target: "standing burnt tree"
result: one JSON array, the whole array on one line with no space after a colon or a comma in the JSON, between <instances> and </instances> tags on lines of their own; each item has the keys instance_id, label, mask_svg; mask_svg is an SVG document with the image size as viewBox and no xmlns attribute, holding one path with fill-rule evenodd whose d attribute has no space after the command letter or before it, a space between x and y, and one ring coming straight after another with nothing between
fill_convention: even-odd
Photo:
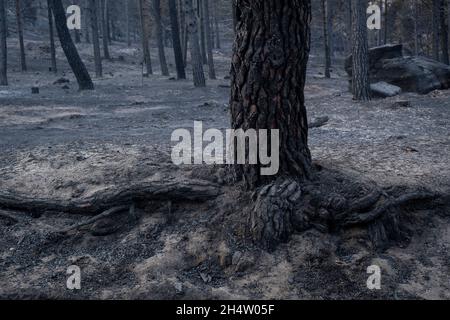
<instances>
[{"instance_id":1,"label":"standing burnt tree","mask_svg":"<svg viewBox=\"0 0 450 320\"><path fill-rule=\"evenodd\" d=\"M161 17L161 0L153 0L153 12L155 28L156 42L157 40L159 59L161 68L161 72L163 76L169 76L169 72L168 68L165 54L164 41L163 31Z\"/></svg>"},{"instance_id":2,"label":"standing burnt tree","mask_svg":"<svg viewBox=\"0 0 450 320\"><path fill-rule=\"evenodd\" d=\"M24 42L23 29L22 9L21 2L20 0L16 0L15 5L16 3L16 14L17 26L19 42L20 50L20 54L21 70L23 71L27 71L26 59Z\"/></svg>"},{"instance_id":3,"label":"standing burnt tree","mask_svg":"<svg viewBox=\"0 0 450 320\"><path fill-rule=\"evenodd\" d=\"M206 85L202 61L202 56L200 46L199 32L197 15L194 10L193 4L193 0L184 0L184 8L187 21L187 31L190 35L191 51L191 55L193 74L193 79L195 87L205 87Z\"/></svg>"},{"instance_id":4,"label":"standing burnt tree","mask_svg":"<svg viewBox=\"0 0 450 320\"><path fill-rule=\"evenodd\" d=\"M369 73L368 48L367 25L366 15L367 3L365 0L352 0L352 12L353 16L352 31L352 91L354 99L365 101L370 100L371 96L370 92Z\"/></svg>"},{"instance_id":5,"label":"standing burnt tree","mask_svg":"<svg viewBox=\"0 0 450 320\"><path fill-rule=\"evenodd\" d=\"M247 188L251 190L267 183L268 188L262 188L250 217L250 231L254 240L264 246L269 248L279 242L287 240L291 233L291 213L282 198L274 195L280 190L286 191L287 197L299 197L299 187L298 182L310 180L313 174L313 170L310 151L308 147L308 125L304 94L306 71L310 48L310 33L311 3L307 0L237 0L236 5L236 36L232 60L231 77L232 85L230 103L233 129L249 130L254 129L258 132L262 129L279 129L279 172L273 176L261 176L261 158L256 165L246 164L237 164L233 166L233 175L238 180L243 180ZM283 178L283 183L277 187L279 177ZM269 151L274 142L269 140ZM267 189L274 190L267 196Z\"/></svg>"},{"instance_id":6,"label":"standing burnt tree","mask_svg":"<svg viewBox=\"0 0 450 320\"><path fill-rule=\"evenodd\" d=\"M53 13L55 20L56 27L58 35L60 42L69 64L77 80L80 90L91 90L95 88L86 67L81 59L77 50L72 40L69 30L67 26L66 15L62 2L59 0L51 0L51 9Z\"/></svg>"},{"instance_id":7,"label":"standing burnt tree","mask_svg":"<svg viewBox=\"0 0 450 320\"><path fill-rule=\"evenodd\" d=\"M89 8L91 20L92 36L93 48L94 52L95 70L97 77L102 77L103 73L102 68L101 54L99 34L98 17L98 0L89 0Z\"/></svg>"},{"instance_id":8,"label":"standing burnt tree","mask_svg":"<svg viewBox=\"0 0 450 320\"><path fill-rule=\"evenodd\" d=\"M56 52L54 36L54 29L53 16L51 8L51 1L53 0L47 0L47 4L49 28L50 49L51 59L51 71L55 73L57 73Z\"/></svg>"},{"instance_id":9,"label":"standing burnt tree","mask_svg":"<svg viewBox=\"0 0 450 320\"><path fill-rule=\"evenodd\" d=\"M308 129L304 95L305 78L310 46L310 1L278 0L240 0L235 2L238 10L236 33L232 62L231 75L232 84L230 101L233 129L280 129L280 166L279 175L288 175L304 179L311 178L311 158L307 141ZM237 176L244 179L248 187L254 188L261 184L260 165L236 165L235 169Z\"/></svg>"},{"instance_id":10,"label":"standing burnt tree","mask_svg":"<svg viewBox=\"0 0 450 320\"><path fill-rule=\"evenodd\" d=\"M7 19L5 6L6 0L0 0L0 85L4 86L8 85L7 74L7 40L6 42L7 34L7 24L6 19Z\"/></svg>"},{"instance_id":11,"label":"standing burnt tree","mask_svg":"<svg viewBox=\"0 0 450 320\"><path fill-rule=\"evenodd\" d=\"M180 37L180 30L178 14L177 7L177 0L169 0L169 10L171 25L171 31L173 46L175 60L177 73L177 79L186 79L185 67L184 63L182 47Z\"/></svg>"}]
</instances>

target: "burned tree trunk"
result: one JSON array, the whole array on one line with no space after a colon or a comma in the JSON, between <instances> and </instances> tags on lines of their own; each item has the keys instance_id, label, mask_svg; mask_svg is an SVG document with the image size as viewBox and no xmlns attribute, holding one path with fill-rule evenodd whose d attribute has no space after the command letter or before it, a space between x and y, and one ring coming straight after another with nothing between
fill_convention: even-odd
<instances>
[{"instance_id":1,"label":"burned tree trunk","mask_svg":"<svg viewBox=\"0 0 450 320\"><path fill-rule=\"evenodd\" d=\"M130 47L131 47L131 40L130 31L131 33L130 26L130 11L129 13L130 5L130 0L126 0L125 2L125 6L126 24L126 34L127 46Z\"/></svg>"},{"instance_id":2,"label":"burned tree trunk","mask_svg":"<svg viewBox=\"0 0 450 320\"><path fill-rule=\"evenodd\" d=\"M63 6L61 1L57 0L51 0L51 5L52 11L54 15L57 31L60 41L62 47L67 59L70 66L77 80L80 90L90 90L94 89L94 86L90 76L83 62L80 57L76 48L71 38L70 33L67 27L66 18L66 14Z\"/></svg>"},{"instance_id":3,"label":"burned tree trunk","mask_svg":"<svg viewBox=\"0 0 450 320\"><path fill-rule=\"evenodd\" d=\"M51 60L51 71L55 73L57 73L56 52L54 36L54 29L53 16L51 6L51 0L47 0L48 17L49 27L50 48Z\"/></svg>"},{"instance_id":4,"label":"burned tree trunk","mask_svg":"<svg viewBox=\"0 0 450 320\"><path fill-rule=\"evenodd\" d=\"M100 9L100 13L102 29L103 49L104 53L104 57L107 61L111 59L109 51L109 38L108 17L107 13L108 5L107 0L101 0L99 3Z\"/></svg>"},{"instance_id":5,"label":"burned tree trunk","mask_svg":"<svg viewBox=\"0 0 450 320\"><path fill-rule=\"evenodd\" d=\"M161 72L163 76L169 76L169 72L166 59L165 52L163 34L161 18L161 4L160 0L153 0L153 12L156 31L156 37L158 47L158 51L161 69Z\"/></svg>"},{"instance_id":6,"label":"burned tree trunk","mask_svg":"<svg viewBox=\"0 0 450 320\"><path fill-rule=\"evenodd\" d=\"M330 50L329 19L329 5L328 0L322 0L321 2L322 6L323 22L324 46L325 56L325 77L330 79L331 75L330 69L331 67L331 54Z\"/></svg>"},{"instance_id":7,"label":"burned tree trunk","mask_svg":"<svg viewBox=\"0 0 450 320\"><path fill-rule=\"evenodd\" d=\"M301 192L298 182L310 180L313 175L312 161L308 145L308 126L304 94L306 71L310 48L310 31L311 5L310 1L250 0L237 0L236 4L239 15L236 28L236 36L232 60L231 77L232 86L230 103L232 120L232 129L247 131L254 128L259 134L263 130L279 130L279 141L258 141L259 149L267 146L269 150L278 143L279 158L273 160L279 162L279 172L269 176L263 176L261 171L263 165L259 156L256 165L252 164L247 153L245 164L236 164L232 167L234 177L239 180L244 180L246 187L252 190L267 183L263 188L259 189L257 198L249 217L249 230L254 241L266 248L270 249L280 242L286 241L292 232L292 203L301 199ZM236 152L232 155L236 161L237 156Z\"/></svg>"},{"instance_id":8,"label":"burned tree trunk","mask_svg":"<svg viewBox=\"0 0 450 320\"><path fill-rule=\"evenodd\" d=\"M352 46L352 62L353 66L352 70L352 91L354 99L365 101L370 100L371 96L370 91L369 74L368 51L367 26L366 23L366 1L356 0L352 0L353 15Z\"/></svg>"},{"instance_id":9,"label":"burned tree trunk","mask_svg":"<svg viewBox=\"0 0 450 320\"><path fill-rule=\"evenodd\" d=\"M297 2L272 0L268 1L264 0L253 1L247 0L240 0L236 3L241 14L238 22L231 70L232 88L230 104L231 108L233 129L279 129L280 141L279 175L287 175L303 179L309 179L312 173L310 152L308 146L308 128L304 97L304 91L306 69L310 47L310 1ZM260 173L261 165L251 165L235 166L237 176L244 179L248 187L255 188L263 182Z\"/></svg>"},{"instance_id":10,"label":"burned tree trunk","mask_svg":"<svg viewBox=\"0 0 450 320\"><path fill-rule=\"evenodd\" d=\"M209 74L209 78L213 80L216 79L216 74L214 65L213 50L212 46L211 27L209 3L209 0L203 0L203 10L204 18L205 32L206 38L207 58Z\"/></svg>"},{"instance_id":11,"label":"burned tree trunk","mask_svg":"<svg viewBox=\"0 0 450 320\"><path fill-rule=\"evenodd\" d=\"M16 0L16 15L18 34L20 50L20 54L21 70L23 71L27 71L26 59L25 52L24 40L23 31L23 24L21 3L20 0Z\"/></svg>"},{"instance_id":12,"label":"burned tree trunk","mask_svg":"<svg viewBox=\"0 0 450 320\"><path fill-rule=\"evenodd\" d=\"M146 68L146 72L144 75L148 77L151 74L153 74L151 59L149 44L150 30L149 19L150 19L149 15L150 15L148 6L146 0L139 0L139 6L141 26L141 37L143 49L143 63Z\"/></svg>"},{"instance_id":13,"label":"burned tree trunk","mask_svg":"<svg viewBox=\"0 0 450 320\"><path fill-rule=\"evenodd\" d=\"M432 0L432 50L433 58L437 61L441 60L440 59L439 49L440 43L440 24L439 26L440 15L439 10L440 12L440 1L442 0Z\"/></svg>"},{"instance_id":14,"label":"burned tree trunk","mask_svg":"<svg viewBox=\"0 0 450 320\"><path fill-rule=\"evenodd\" d=\"M181 43L180 38L180 31L178 19L177 5L176 0L169 0L169 11L171 23L171 31L173 46L174 53L178 79L186 79L185 67L183 59L183 55Z\"/></svg>"},{"instance_id":15,"label":"burned tree trunk","mask_svg":"<svg viewBox=\"0 0 450 320\"><path fill-rule=\"evenodd\" d=\"M449 26L448 21L448 0L440 0L440 20L441 32L440 36L441 44L441 62L448 65L450 64L449 59L449 43L448 45L449 39L448 35L449 29L448 31Z\"/></svg>"},{"instance_id":16,"label":"burned tree trunk","mask_svg":"<svg viewBox=\"0 0 450 320\"><path fill-rule=\"evenodd\" d=\"M96 77L102 77L102 67L101 54L99 34L98 19L98 11L97 13L98 5L98 0L89 0L89 8L91 20L92 36L94 55L95 67Z\"/></svg>"},{"instance_id":17,"label":"burned tree trunk","mask_svg":"<svg viewBox=\"0 0 450 320\"><path fill-rule=\"evenodd\" d=\"M215 1L213 1L214 23L215 34L216 40L216 47L217 49L221 49L221 42L220 31L218 13L217 6L217 2Z\"/></svg>"},{"instance_id":18,"label":"burned tree trunk","mask_svg":"<svg viewBox=\"0 0 450 320\"><path fill-rule=\"evenodd\" d=\"M6 40L7 36L6 7L5 9L6 0L0 0L0 85L4 86L8 85L7 74L7 42Z\"/></svg>"},{"instance_id":19,"label":"burned tree trunk","mask_svg":"<svg viewBox=\"0 0 450 320\"><path fill-rule=\"evenodd\" d=\"M198 16L200 20L199 27L200 43L202 59L204 65L208 64L207 58L208 60L207 53L206 45L205 20L205 14L203 8L203 4L204 0L197 0L197 4Z\"/></svg>"},{"instance_id":20,"label":"burned tree trunk","mask_svg":"<svg viewBox=\"0 0 450 320\"><path fill-rule=\"evenodd\" d=\"M197 17L195 13L192 0L184 0L184 8L186 13L187 25L187 31L190 35L191 49L191 55L193 74L193 79L195 87L203 87L206 85L203 67L201 54L199 34Z\"/></svg>"}]
</instances>

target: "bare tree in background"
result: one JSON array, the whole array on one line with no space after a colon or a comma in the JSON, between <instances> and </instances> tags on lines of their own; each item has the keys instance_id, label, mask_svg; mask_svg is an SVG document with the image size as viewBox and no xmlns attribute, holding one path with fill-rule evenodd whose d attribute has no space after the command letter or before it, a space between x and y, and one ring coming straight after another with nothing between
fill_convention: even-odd
<instances>
[{"instance_id":1,"label":"bare tree in background","mask_svg":"<svg viewBox=\"0 0 450 320\"><path fill-rule=\"evenodd\" d=\"M330 48L329 19L328 0L321 0L322 9L323 23L324 48L325 54L325 75L326 79L331 77L331 55Z\"/></svg>"},{"instance_id":2,"label":"bare tree in background","mask_svg":"<svg viewBox=\"0 0 450 320\"><path fill-rule=\"evenodd\" d=\"M20 58L21 70L23 71L27 71L26 57L25 52L24 40L23 31L23 26L22 9L21 2L20 0L16 0L15 2L16 8L16 14L17 26L19 42L20 52Z\"/></svg>"},{"instance_id":3,"label":"bare tree in background","mask_svg":"<svg viewBox=\"0 0 450 320\"><path fill-rule=\"evenodd\" d=\"M161 0L153 0L153 12L155 28L156 38L158 47L158 51L161 70L163 76L169 76L169 72L166 59L165 53L163 33L161 18Z\"/></svg>"},{"instance_id":4,"label":"bare tree in background","mask_svg":"<svg viewBox=\"0 0 450 320\"><path fill-rule=\"evenodd\" d=\"M362 101L370 100L371 96L370 92L369 73L368 50L367 27L366 13L367 3L365 0L352 0L353 23L352 40L352 92L355 100L364 100Z\"/></svg>"},{"instance_id":5,"label":"bare tree in background","mask_svg":"<svg viewBox=\"0 0 450 320\"><path fill-rule=\"evenodd\" d=\"M202 0L203 6L203 13L204 17L206 41L207 53L207 58L209 74L209 78L213 80L216 79L216 75L215 71L213 53L211 31L210 11L209 6L209 0Z\"/></svg>"},{"instance_id":6,"label":"bare tree in background","mask_svg":"<svg viewBox=\"0 0 450 320\"><path fill-rule=\"evenodd\" d=\"M149 43L150 31L150 11L148 6L148 2L145 0L139 0L139 6L141 26L141 37L143 49L143 62L146 68L146 73L144 73L144 77L153 74L151 59Z\"/></svg>"},{"instance_id":7,"label":"bare tree in background","mask_svg":"<svg viewBox=\"0 0 450 320\"><path fill-rule=\"evenodd\" d=\"M108 7L108 0L101 0L99 3L100 8L99 13L100 11L100 16L102 28L102 35L103 45L104 57L106 60L110 60L111 58L109 51L109 36L108 17L107 13Z\"/></svg>"},{"instance_id":8,"label":"bare tree in background","mask_svg":"<svg viewBox=\"0 0 450 320\"><path fill-rule=\"evenodd\" d=\"M131 38L130 31L131 33L130 26L130 5L130 0L126 0L125 2L125 6L126 24L126 32L127 46L130 47L131 47Z\"/></svg>"},{"instance_id":9,"label":"bare tree in background","mask_svg":"<svg viewBox=\"0 0 450 320\"><path fill-rule=\"evenodd\" d=\"M432 53L433 57L436 61L440 61L439 47L440 45L440 4L441 0L432 0Z\"/></svg>"},{"instance_id":10,"label":"bare tree in background","mask_svg":"<svg viewBox=\"0 0 450 320\"><path fill-rule=\"evenodd\" d=\"M6 10L5 6L7 1L5 0L0 0L0 86L4 86L8 85L7 74L7 19Z\"/></svg>"},{"instance_id":11,"label":"bare tree in background","mask_svg":"<svg viewBox=\"0 0 450 320\"><path fill-rule=\"evenodd\" d=\"M214 16L214 25L216 41L216 47L217 49L221 49L221 43L220 30L218 12L217 5L217 1L212 0Z\"/></svg>"},{"instance_id":12,"label":"bare tree in background","mask_svg":"<svg viewBox=\"0 0 450 320\"><path fill-rule=\"evenodd\" d=\"M449 57L449 32L448 27L449 29L448 18L448 0L440 0L440 24L441 30L440 34L441 46L441 62L448 65L450 64Z\"/></svg>"},{"instance_id":13,"label":"bare tree in background","mask_svg":"<svg viewBox=\"0 0 450 320\"><path fill-rule=\"evenodd\" d=\"M67 26L66 13L63 6L62 2L59 0L51 0L51 7L55 20L56 27L60 42L69 64L77 80L80 90L90 90L94 89L94 85L88 72L85 65L81 59L77 50L71 38L69 30Z\"/></svg>"},{"instance_id":14,"label":"bare tree in background","mask_svg":"<svg viewBox=\"0 0 450 320\"><path fill-rule=\"evenodd\" d=\"M177 4L177 0L169 0L169 12L171 23L171 31L173 46L175 60L177 73L177 79L186 79L185 65L183 58L183 53L180 38L180 31L178 15Z\"/></svg>"},{"instance_id":15,"label":"bare tree in background","mask_svg":"<svg viewBox=\"0 0 450 320\"><path fill-rule=\"evenodd\" d=\"M94 53L94 57L96 77L102 77L103 73L102 62L101 57L100 40L99 36L98 7L99 9L98 2L99 0L89 0L89 8L91 20L92 40Z\"/></svg>"},{"instance_id":16,"label":"bare tree in background","mask_svg":"<svg viewBox=\"0 0 450 320\"><path fill-rule=\"evenodd\" d=\"M187 25L187 31L190 35L191 51L191 55L194 85L197 87L202 87L206 86L201 53L200 44L199 34L198 21L193 5L193 0L184 0L184 7Z\"/></svg>"},{"instance_id":17,"label":"bare tree in background","mask_svg":"<svg viewBox=\"0 0 450 320\"><path fill-rule=\"evenodd\" d=\"M50 46L51 62L51 71L55 73L57 73L56 52L54 34L54 25L53 21L54 21L53 15L51 7L51 0L47 0L47 11L48 15L49 31Z\"/></svg>"}]
</instances>

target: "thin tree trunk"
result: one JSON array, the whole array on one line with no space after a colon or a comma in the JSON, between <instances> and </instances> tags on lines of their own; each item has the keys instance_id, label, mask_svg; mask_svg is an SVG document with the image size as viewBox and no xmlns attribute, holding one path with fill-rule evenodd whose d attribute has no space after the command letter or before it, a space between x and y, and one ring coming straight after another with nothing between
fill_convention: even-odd
<instances>
[{"instance_id":1,"label":"thin tree trunk","mask_svg":"<svg viewBox=\"0 0 450 320\"><path fill-rule=\"evenodd\" d=\"M125 7L126 13L126 30L127 46L130 47L131 47L130 27L130 15L129 10L130 4L130 0L126 0Z\"/></svg>"},{"instance_id":2,"label":"thin tree trunk","mask_svg":"<svg viewBox=\"0 0 450 320\"><path fill-rule=\"evenodd\" d=\"M153 0L153 12L156 31L156 35L158 48L159 59L161 68L162 75L165 76L169 76L169 72L166 60L164 44L163 31L161 19L161 5L160 0Z\"/></svg>"},{"instance_id":3,"label":"thin tree trunk","mask_svg":"<svg viewBox=\"0 0 450 320\"><path fill-rule=\"evenodd\" d=\"M213 9L214 11L214 25L216 41L216 47L217 49L221 49L221 42L220 31L218 13L217 6L217 2L213 0L212 2L214 7Z\"/></svg>"},{"instance_id":4,"label":"thin tree trunk","mask_svg":"<svg viewBox=\"0 0 450 320\"><path fill-rule=\"evenodd\" d=\"M198 9L200 22L199 24L200 26L200 39L201 53L204 66L208 63L208 58L206 44L205 22L204 6L203 5L204 0L197 0Z\"/></svg>"},{"instance_id":5,"label":"thin tree trunk","mask_svg":"<svg viewBox=\"0 0 450 320\"><path fill-rule=\"evenodd\" d=\"M51 60L51 71L55 73L57 73L56 52L54 36L54 29L53 16L51 6L51 0L47 0L48 17L49 27L50 48Z\"/></svg>"},{"instance_id":6,"label":"thin tree trunk","mask_svg":"<svg viewBox=\"0 0 450 320\"><path fill-rule=\"evenodd\" d=\"M63 6L62 2L59 0L51 0L52 10L55 20L56 27L60 42L69 64L77 80L80 90L90 90L94 89L94 86L90 76L83 62L80 57L76 48L71 38L70 33L67 27L66 17L66 13Z\"/></svg>"},{"instance_id":7,"label":"thin tree trunk","mask_svg":"<svg viewBox=\"0 0 450 320\"><path fill-rule=\"evenodd\" d=\"M141 23L141 37L143 49L143 62L146 67L146 73L143 75L148 77L149 75L153 74L149 44L150 30L149 19L150 19L149 15L150 15L146 0L139 0L140 19Z\"/></svg>"},{"instance_id":8,"label":"thin tree trunk","mask_svg":"<svg viewBox=\"0 0 450 320\"><path fill-rule=\"evenodd\" d=\"M359 0L352 0L353 16L353 29L352 36L353 34L352 47L352 89L354 100L361 100L365 101L370 100L371 96L370 91L369 74L368 51L367 26L366 23L366 9L367 2Z\"/></svg>"},{"instance_id":9,"label":"thin tree trunk","mask_svg":"<svg viewBox=\"0 0 450 320\"><path fill-rule=\"evenodd\" d=\"M186 13L187 25L187 30L190 36L191 48L191 55L193 74L193 79L195 87L202 87L206 86L206 84L203 67L202 60L200 45L199 33L198 26L198 21L193 5L193 0L184 0L184 8Z\"/></svg>"},{"instance_id":10,"label":"thin tree trunk","mask_svg":"<svg viewBox=\"0 0 450 320\"><path fill-rule=\"evenodd\" d=\"M433 57L436 61L440 61L439 47L440 45L440 0L432 0L432 53Z\"/></svg>"},{"instance_id":11,"label":"thin tree trunk","mask_svg":"<svg viewBox=\"0 0 450 320\"><path fill-rule=\"evenodd\" d=\"M107 7L108 3L106 2L109 0L101 0L99 4L101 8L100 13L102 28L103 47L104 57L106 60L110 60L111 58L109 51L109 42L107 14Z\"/></svg>"},{"instance_id":12,"label":"thin tree trunk","mask_svg":"<svg viewBox=\"0 0 450 320\"><path fill-rule=\"evenodd\" d=\"M206 44L207 50L207 57L209 76L210 79L215 80L216 78L215 68L214 63L213 52L212 43L210 18L209 5L209 0L202 0L203 6L203 11L205 27Z\"/></svg>"},{"instance_id":13,"label":"thin tree trunk","mask_svg":"<svg viewBox=\"0 0 450 320\"><path fill-rule=\"evenodd\" d=\"M82 29L86 32L84 32L85 40L86 43L90 43L91 42L90 37L90 31L91 24L90 19L89 0L85 0L84 4L84 8L86 12L85 19L82 19L83 25L84 25L84 29Z\"/></svg>"},{"instance_id":14,"label":"thin tree trunk","mask_svg":"<svg viewBox=\"0 0 450 320\"><path fill-rule=\"evenodd\" d=\"M0 0L0 86L8 86L7 71L7 21L6 10L5 6L7 1L5 0Z\"/></svg>"},{"instance_id":15,"label":"thin tree trunk","mask_svg":"<svg viewBox=\"0 0 450 320\"><path fill-rule=\"evenodd\" d=\"M329 41L330 39L328 26L329 28L328 18L329 20L328 13L329 15L328 9L328 5L327 0L321 0L322 7L323 21L323 29L324 43L325 65L325 77L327 78L331 78L331 60L330 45Z\"/></svg>"},{"instance_id":16,"label":"thin tree trunk","mask_svg":"<svg viewBox=\"0 0 450 320\"><path fill-rule=\"evenodd\" d=\"M22 13L21 3L20 0L16 0L15 2L16 6L16 14L18 33L20 50L20 54L21 70L23 71L27 71L27 66L26 62L25 49L24 43Z\"/></svg>"},{"instance_id":17,"label":"thin tree trunk","mask_svg":"<svg viewBox=\"0 0 450 320\"><path fill-rule=\"evenodd\" d=\"M180 32L178 16L177 5L177 0L169 0L169 11L171 23L171 31L174 54L177 72L177 79L186 79L185 66L183 59L183 55L180 38Z\"/></svg>"},{"instance_id":18,"label":"thin tree trunk","mask_svg":"<svg viewBox=\"0 0 450 320\"><path fill-rule=\"evenodd\" d=\"M415 56L418 56L419 54L419 44L418 42L419 38L418 31L418 0L414 0L414 4L413 2L414 8L414 31L414 44Z\"/></svg>"},{"instance_id":19,"label":"thin tree trunk","mask_svg":"<svg viewBox=\"0 0 450 320\"><path fill-rule=\"evenodd\" d=\"M101 54L99 34L99 30L98 13L97 11L99 7L98 4L98 0L89 0L89 8L91 20L92 38L94 52L95 70L97 79L98 78L102 77L102 65Z\"/></svg>"},{"instance_id":20,"label":"thin tree trunk","mask_svg":"<svg viewBox=\"0 0 450 320\"><path fill-rule=\"evenodd\" d=\"M248 188L254 189L266 181L282 176L292 176L304 180L312 177L311 155L308 146L308 129L304 93L306 71L310 47L310 31L311 5L309 0L299 1L259 0L237 0L237 7L241 8L237 25L235 44L232 60L231 77L232 85L230 103L232 119L232 129L241 129L245 131L251 129L278 129L280 138L279 153L279 170L277 175L264 177L260 174L261 164L233 165L236 177L244 180Z\"/></svg>"},{"instance_id":21,"label":"thin tree trunk","mask_svg":"<svg viewBox=\"0 0 450 320\"><path fill-rule=\"evenodd\" d=\"M388 0L384 0L384 36L383 43L386 45L388 41L388 22L389 24L388 17L388 13L389 15L388 8Z\"/></svg>"},{"instance_id":22,"label":"thin tree trunk","mask_svg":"<svg viewBox=\"0 0 450 320\"><path fill-rule=\"evenodd\" d=\"M441 36L441 62L445 64L449 65L449 47L448 40L449 42L448 29L448 0L440 0L440 14Z\"/></svg>"}]
</instances>

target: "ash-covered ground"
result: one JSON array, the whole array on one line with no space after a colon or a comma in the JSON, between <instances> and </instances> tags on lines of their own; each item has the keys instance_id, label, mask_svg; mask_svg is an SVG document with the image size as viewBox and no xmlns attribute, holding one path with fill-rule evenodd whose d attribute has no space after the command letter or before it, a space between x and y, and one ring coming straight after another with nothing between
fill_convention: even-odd
<instances>
[{"instance_id":1,"label":"ash-covered ground","mask_svg":"<svg viewBox=\"0 0 450 320\"><path fill-rule=\"evenodd\" d=\"M0 298L141 299L407 299L450 299L450 213L448 207L437 213L425 209L405 212L410 222L411 235L407 242L393 244L383 250L375 250L357 233L338 234L313 230L294 235L290 241L269 254L240 239L227 216L236 216L245 197L238 189L223 187L228 191L216 200L203 203L187 202L176 203L152 202L138 209L136 220L121 216L82 228L57 241L50 241L48 235L55 231L77 223L90 217L59 212L19 212L0 210L15 219L0 218ZM116 43L111 49L115 61L104 61L105 77L95 80L96 91L79 92L62 54L58 51L59 74L51 74L43 61L47 45L41 41L27 42L27 53L30 69L26 74L18 72L16 41L10 41L10 86L0 88L0 189L31 197L67 200L87 197L99 190L140 181L164 180L181 175L221 182L224 173L219 169L192 167L178 168L170 163L170 135L177 128L192 128L194 120L203 121L205 127L222 129L229 128L230 117L228 108L230 49L215 51L219 80L209 81L205 89L194 88L191 80L179 81L158 75L156 52L152 52L156 74L146 78L141 77L140 51ZM324 167L376 182L384 188L401 190L423 188L446 195L450 190L450 91L436 91L427 95L403 94L397 97L363 103L354 102L347 90L347 78L340 59L335 59L332 79L323 79L322 58L311 55L305 98L310 119L326 116L330 119L325 126L311 130L309 142L314 161ZM67 267L76 264L82 269L82 290L72 291L66 289ZM382 268L382 289L372 292L366 287L367 267L374 264ZM94 69L90 45L83 44L78 47L90 71ZM398 100L409 101L409 108L396 105ZM30 94L33 86L40 87L40 95ZM69 79L68 83L53 84L60 78Z\"/></svg>"}]
</instances>

